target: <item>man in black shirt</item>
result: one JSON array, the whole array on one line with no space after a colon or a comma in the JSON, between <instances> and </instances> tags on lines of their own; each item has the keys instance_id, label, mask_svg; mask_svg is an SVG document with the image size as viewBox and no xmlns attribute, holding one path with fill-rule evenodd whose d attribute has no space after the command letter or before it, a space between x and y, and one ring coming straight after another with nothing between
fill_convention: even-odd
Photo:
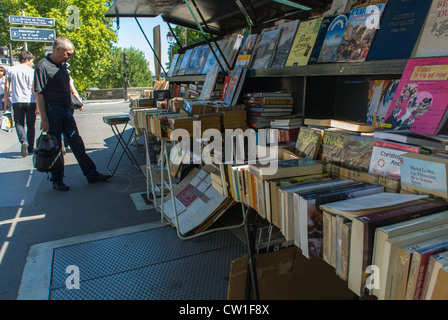
<instances>
[{"instance_id":1,"label":"man in black shirt","mask_svg":"<svg viewBox=\"0 0 448 320\"><path fill-rule=\"evenodd\" d=\"M97 171L94 163L86 153L85 147L82 139L79 134L74 117L70 109L70 79L66 64L73 54L74 50L74 45L69 39L62 37L56 39L53 45L53 52L40 60L35 69L34 86L34 90L36 101L41 117L41 130L47 132L58 138L60 146L62 132L67 139L72 150L81 168L89 183L102 182L107 180L112 176L102 174ZM53 188L60 191L66 191L70 188L63 182L64 172L64 168L52 172Z\"/></svg>"}]
</instances>

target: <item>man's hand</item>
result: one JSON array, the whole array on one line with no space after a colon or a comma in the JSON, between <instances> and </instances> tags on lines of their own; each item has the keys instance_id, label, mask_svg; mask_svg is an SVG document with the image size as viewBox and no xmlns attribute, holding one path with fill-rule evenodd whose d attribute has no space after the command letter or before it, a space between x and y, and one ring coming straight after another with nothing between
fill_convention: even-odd
<instances>
[{"instance_id":1,"label":"man's hand","mask_svg":"<svg viewBox=\"0 0 448 320\"><path fill-rule=\"evenodd\" d=\"M47 118L45 117L41 117L41 125L40 123L41 130L45 132L49 132L49 123Z\"/></svg>"}]
</instances>

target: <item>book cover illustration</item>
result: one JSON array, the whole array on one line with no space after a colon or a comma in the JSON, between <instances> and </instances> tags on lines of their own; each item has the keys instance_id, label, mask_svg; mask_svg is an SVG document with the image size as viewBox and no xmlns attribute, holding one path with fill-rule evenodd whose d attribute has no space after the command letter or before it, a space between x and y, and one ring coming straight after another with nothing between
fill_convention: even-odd
<instances>
[{"instance_id":1,"label":"book cover illustration","mask_svg":"<svg viewBox=\"0 0 448 320\"><path fill-rule=\"evenodd\" d=\"M414 57L427 57L444 56L448 55L448 47L447 43L448 39L448 1L433 0L425 21L417 44L416 45Z\"/></svg>"},{"instance_id":2,"label":"book cover illustration","mask_svg":"<svg viewBox=\"0 0 448 320\"><path fill-rule=\"evenodd\" d=\"M368 104L367 107L367 116L366 123L375 126L378 107L382 92L385 80L370 80L369 83Z\"/></svg>"},{"instance_id":3,"label":"book cover illustration","mask_svg":"<svg viewBox=\"0 0 448 320\"><path fill-rule=\"evenodd\" d=\"M316 64L318 60L323 44L325 40L328 29L335 18L336 18L340 15L332 15L328 16L322 17L322 19L318 33L308 61L308 65ZM346 13L346 14L348 18L348 13Z\"/></svg>"},{"instance_id":4,"label":"book cover illustration","mask_svg":"<svg viewBox=\"0 0 448 320\"><path fill-rule=\"evenodd\" d=\"M361 136L355 136L349 135L345 137L344 142L343 149L341 157L341 164L348 169L352 169L367 172L369 169L373 146L375 140L369 137Z\"/></svg>"},{"instance_id":5,"label":"book cover illustration","mask_svg":"<svg viewBox=\"0 0 448 320\"><path fill-rule=\"evenodd\" d=\"M270 66L281 32L280 28L268 31L262 32L260 40L257 47L256 53L252 67L254 69L258 69L267 68Z\"/></svg>"},{"instance_id":6,"label":"book cover illustration","mask_svg":"<svg viewBox=\"0 0 448 320\"><path fill-rule=\"evenodd\" d=\"M320 160L326 162L340 164L341 160L342 150L343 152L344 141L345 137L350 133L346 131L334 128L326 128L324 132L322 140L320 156Z\"/></svg>"},{"instance_id":7,"label":"book cover illustration","mask_svg":"<svg viewBox=\"0 0 448 320\"><path fill-rule=\"evenodd\" d=\"M228 105L232 105L232 102L240 80L242 73L242 69L235 69L231 72L230 76L230 80L226 90L225 98L224 99L224 103Z\"/></svg>"},{"instance_id":8,"label":"book cover illustration","mask_svg":"<svg viewBox=\"0 0 448 320\"><path fill-rule=\"evenodd\" d=\"M217 63L216 57L220 57L220 53L216 46L216 45L213 41L211 44L210 52L205 63L205 65L202 72L203 74L207 74L209 70L211 70L214 66L216 64L220 65ZM217 43L221 50L223 49L222 46L224 44L221 39L220 41L217 41Z\"/></svg>"},{"instance_id":9,"label":"book cover illustration","mask_svg":"<svg viewBox=\"0 0 448 320\"><path fill-rule=\"evenodd\" d=\"M374 128L381 128L386 119L386 115L389 108L391 102L398 86L400 79L392 79L390 80L384 80L383 84L382 91L378 106L377 111L374 117Z\"/></svg>"},{"instance_id":10,"label":"book cover illustration","mask_svg":"<svg viewBox=\"0 0 448 320\"><path fill-rule=\"evenodd\" d=\"M311 55L313 47L316 41L320 28L322 22L322 18L318 18L316 19L312 19L301 22L298 29L287 60L284 66L300 66L308 64L309 59Z\"/></svg>"},{"instance_id":11,"label":"book cover illustration","mask_svg":"<svg viewBox=\"0 0 448 320\"><path fill-rule=\"evenodd\" d=\"M252 34L245 37L244 36L243 42L235 63L235 68L247 68L249 65L253 52L258 34Z\"/></svg>"},{"instance_id":12,"label":"book cover illustration","mask_svg":"<svg viewBox=\"0 0 448 320\"><path fill-rule=\"evenodd\" d=\"M410 57L420 32L432 0L389 0L381 16L380 26L379 30L377 30L366 60L406 59Z\"/></svg>"},{"instance_id":13,"label":"book cover illustration","mask_svg":"<svg viewBox=\"0 0 448 320\"><path fill-rule=\"evenodd\" d=\"M175 54L172 59L170 66L170 68L168 72L168 76L170 77L173 76L174 72L174 71L176 68L176 66L179 60L180 55L179 54Z\"/></svg>"},{"instance_id":14,"label":"book cover illustration","mask_svg":"<svg viewBox=\"0 0 448 320\"><path fill-rule=\"evenodd\" d=\"M185 73L189 64L190 59L193 52L193 49L190 49L186 51L183 57L181 64L177 73L177 75L185 75Z\"/></svg>"},{"instance_id":15,"label":"book cover illustration","mask_svg":"<svg viewBox=\"0 0 448 320\"><path fill-rule=\"evenodd\" d=\"M376 174L393 178L400 179L401 175L400 172L401 159L401 155L409 152L420 153L420 148L416 146L400 144L391 142L381 141L376 140L374 144L372 151L371 160L369 169L369 173Z\"/></svg>"},{"instance_id":16,"label":"book cover illustration","mask_svg":"<svg viewBox=\"0 0 448 320\"><path fill-rule=\"evenodd\" d=\"M343 14L345 15L340 15L334 18L327 30L323 44L318 58L317 63L333 62L336 56L336 53L340 45L342 38L344 32L347 24L348 18L348 14Z\"/></svg>"},{"instance_id":17,"label":"book cover illustration","mask_svg":"<svg viewBox=\"0 0 448 320\"><path fill-rule=\"evenodd\" d=\"M315 128L307 127L301 127L298 136L295 147L299 156L303 157L307 157L313 160L317 159L318 152L319 152L323 134L323 130Z\"/></svg>"},{"instance_id":18,"label":"book cover illustration","mask_svg":"<svg viewBox=\"0 0 448 320\"><path fill-rule=\"evenodd\" d=\"M383 128L395 130L409 130L418 133L429 135L437 135L446 120L446 111L448 103L448 57L441 58L413 59L408 60L408 61L396 91L386 115L386 119L382 126Z\"/></svg>"},{"instance_id":19,"label":"book cover illustration","mask_svg":"<svg viewBox=\"0 0 448 320\"><path fill-rule=\"evenodd\" d=\"M178 60L174 69L173 72L172 76L177 76L179 72L179 70L183 60L184 54L180 54Z\"/></svg>"},{"instance_id":20,"label":"book cover illustration","mask_svg":"<svg viewBox=\"0 0 448 320\"><path fill-rule=\"evenodd\" d=\"M185 75L189 75L194 73L194 70L196 65L198 61L199 56L200 46L198 46L194 48L190 58L190 60L187 66L185 73Z\"/></svg>"},{"instance_id":21,"label":"book cover illustration","mask_svg":"<svg viewBox=\"0 0 448 320\"><path fill-rule=\"evenodd\" d=\"M202 74L204 69L207 58L209 54L210 49L208 45L202 45L204 46L200 46L198 50L198 57L196 63L193 70L193 74Z\"/></svg>"},{"instance_id":22,"label":"book cover illustration","mask_svg":"<svg viewBox=\"0 0 448 320\"><path fill-rule=\"evenodd\" d=\"M215 87L219 72L219 66L216 62L215 64L209 72L208 72L204 82L204 85L201 91L200 95L199 100L210 100L213 91Z\"/></svg>"},{"instance_id":23,"label":"book cover illustration","mask_svg":"<svg viewBox=\"0 0 448 320\"><path fill-rule=\"evenodd\" d=\"M338 49L337 50L335 60L337 62L350 62L365 61L374 37L376 32L379 27L379 23L381 14L384 9L385 4L379 4L351 10L351 12Z\"/></svg>"},{"instance_id":24,"label":"book cover illustration","mask_svg":"<svg viewBox=\"0 0 448 320\"><path fill-rule=\"evenodd\" d=\"M275 68L280 67L278 68L284 67L291 49L294 40L299 26L300 20L296 20L292 21L279 25L278 27L281 31L281 33L273 59L270 67Z\"/></svg>"}]
</instances>

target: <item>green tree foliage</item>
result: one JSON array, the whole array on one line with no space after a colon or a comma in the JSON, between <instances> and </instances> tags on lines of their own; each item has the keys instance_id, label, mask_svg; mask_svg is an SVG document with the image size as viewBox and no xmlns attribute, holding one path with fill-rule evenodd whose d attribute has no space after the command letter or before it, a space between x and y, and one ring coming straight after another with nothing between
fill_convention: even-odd
<instances>
[{"instance_id":1,"label":"green tree foliage","mask_svg":"<svg viewBox=\"0 0 448 320\"><path fill-rule=\"evenodd\" d=\"M33 16L54 18L56 22L55 30L57 37L63 36L68 38L75 44L75 52L70 62L70 71L76 87L81 92L90 87L96 86L99 80L109 67L112 47L117 40L117 33L113 26L113 20L105 18L104 14L108 9L109 0L0 0L0 15L5 19L0 19L0 45L4 46L9 44L9 30L11 26L7 19L9 15L22 15L23 10L26 16ZM28 42L28 50L36 56L36 62L45 56L45 47L52 43ZM23 48L23 42L12 41L13 50L17 55Z\"/></svg>"},{"instance_id":2,"label":"green tree foliage","mask_svg":"<svg viewBox=\"0 0 448 320\"><path fill-rule=\"evenodd\" d=\"M143 52L137 49L131 47L130 49L124 49L117 47L113 47L111 52L110 61L110 66L106 71L104 75L100 80L98 84L99 88L122 88L124 85L124 77L123 79L124 68L123 55L125 51L128 55L129 62L126 66L126 75L131 87L147 87L152 86L153 81L151 72L149 66L149 62L146 60Z\"/></svg>"}]
</instances>

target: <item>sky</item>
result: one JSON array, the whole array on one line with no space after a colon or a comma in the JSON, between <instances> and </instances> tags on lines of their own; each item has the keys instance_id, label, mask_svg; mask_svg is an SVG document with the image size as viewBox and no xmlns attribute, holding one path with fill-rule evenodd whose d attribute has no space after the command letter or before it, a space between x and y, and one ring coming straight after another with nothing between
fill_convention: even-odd
<instances>
[{"instance_id":1,"label":"sky","mask_svg":"<svg viewBox=\"0 0 448 320\"><path fill-rule=\"evenodd\" d=\"M155 75L154 59L154 55L142 32L134 18L120 18L119 21L118 38L117 47L128 48L132 47L140 50L144 52L146 58L150 65L150 69L153 75ZM153 28L160 24L161 50L162 55L161 59L162 65L165 69L166 64L168 61L168 43L166 37L170 27L163 21L161 17L154 18L137 18L142 28L154 49L153 34Z\"/></svg>"}]
</instances>

